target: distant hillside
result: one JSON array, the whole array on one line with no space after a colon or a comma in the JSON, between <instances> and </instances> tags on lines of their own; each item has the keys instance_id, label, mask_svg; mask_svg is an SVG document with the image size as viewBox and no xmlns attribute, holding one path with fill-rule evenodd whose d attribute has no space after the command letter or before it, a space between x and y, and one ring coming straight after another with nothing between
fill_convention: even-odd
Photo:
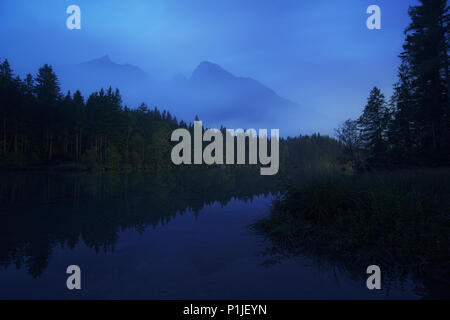
<instances>
[{"instance_id":1,"label":"distant hillside","mask_svg":"<svg viewBox=\"0 0 450 320\"><path fill-rule=\"evenodd\" d=\"M138 67L128 64L118 64L112 61L107 54L100 58L78 64L61 66L57 66L55 69L61 81L61 85L64 91L71 90L71 91L80 90L85 96L93 91L108 87L119 88L124 98L125 102L130 103L138 103L140 99L144 98L143 93L151 84L149 75Z\"/></svg>"},{"instance_id":2,"label":"distant hillside","mask_svg":"<svg viewBox=\"0 0 450 320\"><path fill-rule=\"evenodd\" d=\"M173 106L177 113L192 117L198 114L201 119L213 124L223 123L229 126L248 127L261 126L265 124L272 124L271 128L280 123L278 119L280 114L285 114L294 108L299 108L299 105L281 97L268 87L251 78L237 77L216 64L204 61L200 63L189 79L179 74L167 84L164 91L166 94L163 100Z\"/></svg>"},{"instance_id":3,"label":"distant hillside","mask_svg":"<svg viewBox=\"0 0 450 320\"><path fill-rule=\"evenodd\" d=\"M284 121L303 107L280 96L270 88L252 78L235 76L217 64L205 61L200 63L189 77L179 74L175 76L168 82L158 82L156 75L153 79L137 66L114 63L107 55L100 58L79 64L55 67L61 82L62 89L74 91L79 89L86 97L94 91L111 86L119 88L125 104L132 108L137 107L141 102L145 102L149 107L157 106L162 109L167 109L179 118L189 122L197 115L210 127L217 126L222 124L231 128L284 128ZM318 119L313 110L308 110L295 128L295 132L307 132L313 118Z\"/></svg>"}]
</instances>

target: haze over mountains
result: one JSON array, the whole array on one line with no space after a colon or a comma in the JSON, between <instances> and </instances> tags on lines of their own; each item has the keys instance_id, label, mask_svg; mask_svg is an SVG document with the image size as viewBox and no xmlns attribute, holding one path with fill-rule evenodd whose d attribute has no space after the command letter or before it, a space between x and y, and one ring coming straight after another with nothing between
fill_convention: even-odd
<instances>
[{"instance_id":1,"label":"haze over mountains","mask_svg":"<svg viewBox=\"0 0 450 320\"><path fill-rule=\"evenodd\" d=\"M97 59L78 64L59 66L56 67L56 72L60 79L62 89L65 91L69 90L73 92L76 90L80 90L86 98L92 92L111 86L114 88L119 88L125 102L133 106L138 102L133 97L139 98L142 92L149 87L151 83L149 75L138 67L127 64L122 65L111 61L108 55L106 55Z\"/></svg>"},{"instance_id":2,"label":"haze over mountains","mask_svg":"<svg viewBox=\"0 0 450 320\"><path fill-rule=\"evenodd\" d=\"M114 62L106 55L100 58L79 64L60 66L55 68L60 80L63 91L71 91L80 90L86 98L92 92L111 86L120 90L124 103L131 108L135 108L143 102L152 108L156 106L160 109L167 109L179 119L191 123L197 114L207 127L217 127L221 125L231 128L276 128L285 129L284 122L295 111L302 108L300 105L281 97L270 88L251 78L235 76L218 65L207 61L201 62L189 78L180 74L173 77L170 81L158 82L156 75L149 75L136 66L126 64L122 65ZM311 127L311 119L315 117L309 109L308 115L309 119L299 119L298 125L291 134L310 133L315 129Z\"/></svg>"}]
</instances>

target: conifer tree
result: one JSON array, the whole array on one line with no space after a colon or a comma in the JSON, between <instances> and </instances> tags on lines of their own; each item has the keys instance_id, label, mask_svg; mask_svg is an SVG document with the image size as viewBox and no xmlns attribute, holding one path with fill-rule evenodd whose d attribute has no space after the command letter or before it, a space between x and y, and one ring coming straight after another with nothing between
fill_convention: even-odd
<instances>
[{"instance_id":1,"label":"conifer tree","mask_svg":"<svg viewBox=\"0 0 450 320\"><path fill-rule=\"evenodd\" d=\"M449 76L449 8L446 0L420 0L420 5L411 7L409 11L412 21L406 32L406 40L404 46L404 60L408 65L409 70L408 74L412 85L411 92L414 97L410 107L414 112L415 122L417 126L416 134L418 139L418 156L432 164L448 161L449 151L448 153L450 131Z\"/></svg>"},{"instance_id":2,"label":"conifer tree","mask_svg":"<svg viewBox=\"0 0 450 320\"><path fill-rule=\"evenodd\" d=\"M389 114L384 95L381 92L377 87L374 87L371 92L367 103L361 116L358 121L358 125L360 130L360 136L362 148L364 152L366 161L369 166L377 167L381 165L385 162L387 135L387 126L389 119Z\"/></svg>"}]
</instances>

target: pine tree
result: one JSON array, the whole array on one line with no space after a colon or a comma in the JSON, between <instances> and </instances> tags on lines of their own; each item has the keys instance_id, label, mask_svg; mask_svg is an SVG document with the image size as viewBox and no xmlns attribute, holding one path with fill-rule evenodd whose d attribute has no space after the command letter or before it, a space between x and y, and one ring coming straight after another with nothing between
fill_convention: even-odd
<instances>
[{"instance_id":1,"label":"pine tree","mask_svg":"<svg viewBox=\"0 0 450 320\"><path fill-rule=\"evenodd\" d=\"M449 97L449 67L448 63L449 51L449 10L446 0L420 0L420 5L411 7L409 11L412 21L406 32L406 40L404 46L404 57L410 68L409 76L412 82L413 104L410 108L415 110L415 121L417 125L417 133L419 142L418 149L418 155L429 163L435 164L444 161L448 157L449 137L450 132L449 121L450 112Z\"/></svg>"},{"instance_id":2,"label":"pine tree","mask_svg":"<svg viewBox=\"0 0 450 320\"><path fill-rule=\"evenodd\" d=\"M80 158L80 154L82 153L83 142L82 140L83 134L85 127L86 117L84 101L83 97L80 92L81 91L76 91L73 97L73 104L74 124L73 129L75 137L75 142L74 140L75 148L75 161L78 162Z\"/></svg>"},{"instance_id":3,"label":"pine tree","mask_svg":"<svg viewBox=\"0 0 450 320\"><path fill-rule=\"evenodd\" d=\"M13 111L11 106L13 98L12 98L11 94L13 90L13 72L6 58L3 63L0 64L0 111L2 118L3 139L2 140L2 153L4 158L8 151L8 132L10 125L10 119Z\"/></svg>"},{"instance_id":4,"label":"pine tree","mask_svg":"<svg viewBox=\"0 0 450 320\"><path fill-rule=\"evenodd\" d=\"M39 119L42 124L44 124L44 132L46 144L45 149L48 156L48 161L52 161L55 134L57 119L57 109L61 99L61 94L58 79L51 66L45 64L44 67L40 68L36 79L35 92L40 115Z\"/></svg>"},{"instance_id":5,"label":"pine tree","mask_svg":"<svg viewBox=\"0 0 450 320\"><path fill-rule=\"evenodd\" d=\"M358 120L358 124L361 136L360 136L362 148L364 152L367 164L372 167L379 167L385 163L387 134L387 126L389 119L389 113L386 104L385 97L377 87L374 87L371 92L367 103L361 116Z\"/></svg>"},{"instance_id":6,"label":"pine tree","mask_svg":"<svg viewBox=\"0 0 450 320\"><path fill-rule=\"evenodd\" d=\"M394 92L390 102L390 112L392 117L388 127L389 151L390 160L397 164L413 164L417 147L417 142L415 138L418 135L416 110L413 98L412 83L410 76L410 69L403 56L402 63L399 69L398 76L399 80L394 86Z\"/></svg>"}]
</instances>

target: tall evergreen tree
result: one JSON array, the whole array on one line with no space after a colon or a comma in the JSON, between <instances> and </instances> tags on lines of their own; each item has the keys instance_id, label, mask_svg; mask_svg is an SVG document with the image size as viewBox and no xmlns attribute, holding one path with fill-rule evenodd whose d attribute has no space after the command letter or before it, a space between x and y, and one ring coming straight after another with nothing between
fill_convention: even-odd
<instances>
[{"instance_id":1,"label":"tall evergreen tree","mask_svg":"<svg viewBox=\"0 0 450 320\"><path fill-rule=\"evenodd\" d=\"M437 163L448 160L448 153L450 129L449 78L449 8L446 0L420 0L420 5L411 7L409 11L412 21L406 32L406 40L404 46L404 60L408 65L410 78L412 82L411 92L413 96L413 101L410 107L415 110L415 121L417 125L417 133L419 142L418 149L418 156L430 163Z\"/></svg>"},{"instance_id":2,"label":"tall evergreen tree","mask_svg":"<svg viewBox=\"0 0 450 320\"><path fill-rule=\"evenodd\" d=\"M388 135L389 143L389 155L391 160L397 164L405 164L414 162L417 145L416 137L418 133L417 126L417 109L413 99L412 82L410 76L410 68L402 55L402 63L399 69L398 76L399 80L394 86L394 91L390 103L390 112L392 117L388 127L389 131Z\"/></svg>"},{"instance_id":3,"label":"tall evergreen tree","mask_svg":"<svg viewBox=\"0 0 450 320\"><path fill-rule=\"evenodd\" d=\"M73 130L75 138L74 140L75 150L75 161L78 162L80 158L80 154L82 149L83 143L82 139L85 128L86 116L85 110L84 99L80 92L81 91L76 91L73 97L73 111L74 117Z\"/></svg>"},{"instance_id":4,"label":"tall evergreen tree","mask_svg":"<svg viewBox=\"0 0 450 320\"><path fill-rule=\"evenodd\" d=\"M0 63L0 110L2 118L3 135L2 144L2 152L3 156L6 156L8 149L8 132L10 124L11 115L13 111L11 106L13 98L10 94L14 91L13 84L13 72L6 58L3 63Z\"/></svg>"},{"instance_id":5,"label":"tall evergreen tree","mask_svg":"<svg viewBox=\"0 0 450 320\"><path fill-rule=\"evenodd\" d=\"M39 117L44 126L44 132L46 143L45 149L48 156L48 161L52 161L54 140L57 122L58 106L61 100L61 94L58 79L51 66L45 64L44 67L40 68L37 77L36 76L35 92L37 99L37 106L39 110Z\"/></svg>"},{"instance_id":6,"label":"tall evergreen tree","mask_svg":"<svg viewBox=\"0 0 450 320\"><path fill-rule=\"evenodd\" d=\"M374 87L371 92L367 103L361 116L358 121L358 125L360 130L360 135L361 143L365 156L366 161L368 165L375 167L381 166L385 163L387 134L387 126L389 118L389 114L384 95L382 93L377 87Z\"/></svg>"}]
</instances>

